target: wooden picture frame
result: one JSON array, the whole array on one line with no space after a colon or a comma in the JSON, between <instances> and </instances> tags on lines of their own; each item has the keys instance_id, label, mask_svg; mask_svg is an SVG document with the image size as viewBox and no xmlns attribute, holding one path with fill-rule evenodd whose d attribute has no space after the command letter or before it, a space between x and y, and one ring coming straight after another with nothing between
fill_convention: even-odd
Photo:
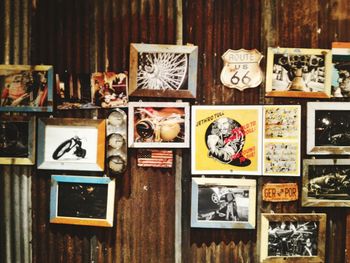
<instances>
[{"instance_id":1,"label":"wooden picture frame","mask_svg":"<svg viewBox=\"0 0 350 263\"><path fill-rule=\"evenodd\" d=\"M325 155L329 154L346 155L350 153L350 133L349 131L350 121L348 117L350 113L350 102L307 102L307 154L312 155Z\"/></svg>"},{"instance_id":2,"label":"wooden picture frame","mask_svg":"<svg viewBox=\"0 0 350 263\"><path fill-rule=\"evenodd\" d=\"M38 169L63 170L101 171L104 171L105 149L105 144L106 124L105 120L73 118L43 118L38 120L38 138L41 138L38 142Z\"/></svg>"},{"instance_id":3,"label":"wooden picture frame","mask_svg":"<svg viewBox=\"0 0 350 263\"><path fill-rule=\"evenodd\" d=\"M262 153L261 149L262 145L262 106L257 105L251 106L228 106L192 106L192 113L191 124L192 174L231 174L254 175L261 175L262 171Z\"/></svg>"},{"instance_id":4,"label":"wooden picture frame","mask_svg":"<svg viewBox=\"0 0 350 263\"><path fill-rule=\"evenodd\" d=\"M198 46L190 46L155 44L150 44L130 43L130 71L129 96L146 97L182 98L196 98L197 73L198 55Z\"/></svg>"},{"instance_id":5,"label":"wooden picture frame","mask_svg":"<svg viewBox=\"0 0 350 263\"><path fill-rule=\"evenodd\" d=\"M115 193L115 180L108 177L102 177L62 175L52 175L51 178L50 205L50 223L94 226L107 227L113 227Z\"/></svg>"},{"instance_id":6,"label":"wooden picture frame","mask_svg":"<svg viewBox=\"0 0 350 263\"><path fill-rule=\"evenodd\" d=\"M189 148L190 127L189 123L190 111L189 103L181 102L129 102L129 117L128 146L134 148Z\"/></svg>"},{"instance_id":7,"label":"wooden picture frame","mask_svg":"<svg viewBox=\"0 0 350 263\"><path fill-rule=\"evenodd\" d=\"M33 66L27 65L4 65L0 65L0 92L1 96L0 103L0 111L17 112L53 112L53 67L48 65L37 65Z\"/></svg>"},{"instance_id":8,"label":"wooden picture frame","mask_svg":"<svg viewBox=\"0 0 350 263\"><path fill-rule=\"evenodd\" d=\"M35 116L1 116L0 125L0 164L13 165L35 165L36 150L35 152L36 132L36 120Z\"/></svg>"},{"instance_id":9,"label":"wooden picture frame","mask_svg":"<svg viewBox=\"0 0 350 263\"><path fill-rule=\"evenodd\" d=\"M325 49L286 48L275 48L269 47L267 54L266 90L266 96L277 97L315 98L329 98L331 94L331 65L332 57L331 50Z\"/></svg>"},{"instance_id":10,"label":"wooden picture frame","mask_svg":"<svg viewBox=\"0 0 350 263\"><path fill-rule=\"evenodd\" d=\"M326 214L318 213L272 214L262 213L261 216L260 239L260 262L289 262L298 263L309 262L313 263L320 262L325 262ZM294 245L291 246L284 246L288 241L289 242Z\"/></svg>"},{"instance_id":11,"label":"wooden picture frame","mask_svg":"<svg viewBox=\"0 0 350 263\"><path fill-rule=\"evenodd\" d=\"M256 191L256 181L252 179L211 178L192 178L191 220L191 227L208 228L255 229Z\"/></svg>"},{"instance_id":12,"label":"wooden picture frame","mask_svg":"<svg viewBox=\"0 0 350 263\"><path fill-rule=\"evenodd\" d=\"M350 185L350 159L304 159L303 164L303 177L302 200L302 206L321 207L350 207L350 197L349 193Z\"/></svg>"}]
</instances>

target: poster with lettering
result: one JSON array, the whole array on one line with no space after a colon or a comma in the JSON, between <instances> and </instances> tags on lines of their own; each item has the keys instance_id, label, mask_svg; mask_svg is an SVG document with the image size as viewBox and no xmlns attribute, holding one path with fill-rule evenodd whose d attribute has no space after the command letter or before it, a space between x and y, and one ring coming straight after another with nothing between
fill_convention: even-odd
<instances>
[{"instance_id":1,"label":"poster with lettering","mask_svg":"<svg viewBox=\"0 0 350 263\"><path fill-rule=\"evenodd\" d=\"M269 106L264 106L264 120L263 153L264 158L263 163L263 174L266 175L295 176L300 176L300 132L301 134L300 126L300 113L301 109L300 105L273 105Z\"/></svg>"},{"instance_id":2,"label":"poster with lettering","mask_svg":"<svg viewBox=\"0 0 350 263\"><path fill-rule=\"evenodd\" d=\"M192 106L192 174L230 174L261 175L261 170L262 114L262 106Z\"/></svg>"}]
</instances>

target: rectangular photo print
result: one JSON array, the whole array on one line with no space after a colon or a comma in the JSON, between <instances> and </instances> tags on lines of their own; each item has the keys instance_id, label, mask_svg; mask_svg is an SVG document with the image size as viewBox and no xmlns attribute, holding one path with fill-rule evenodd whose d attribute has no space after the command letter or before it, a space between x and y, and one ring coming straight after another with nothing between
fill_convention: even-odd
<instances>
[{"instance_id":1,"label":"rectangular photo print","mask_svg":"<svg viewBox=\"0 0 350 263\"><path fill-rule=\"evenodd\" d=\"M282 48L275 48L269 47L268 49L266 81L266 96L277 97L319 98L329 98L331 94L331 65L332 57L331 50L325 49Z\"/></svg>"},{"instance_id":2,"label":"rectangular photo print","mask_svg":"<svg viewBox=\"0 0 350 263\"><path fill-rule=\"evenodd\" d=\"M332 45L332 84L331 82L332 88L332 97L337 98L346 98L350 97L350 42L333 42Z\"/></svg>"},{"instance_id":3,"label":"rectangular photo print","mask_svg":"<svg viewBox=\"0 0 350 263\"><path fill-rule=\"evenodd\" d=\"M262 106L192 106L192 125L192 142L192 174L233 174L256 175L261 175L262 113Z\"/></svg>"},{"instance_id":4,"label":"rectangular photo print","mask_svg":"<svg viewBox=\"0 0 350 263\"><path fill-rule=\"evenodd\" d=\"M129 147L136 148L189 148L189 143L190 129L189 124L190 110L189 103L181 102L129 102L129 126L128 139Z\"/></svg>"},{"instance_id":5,"label":"rectangular photo print","mask_svg":"<svg viewBox=\"0 0 350 263\"><path fill-rule=\"evenodd\" d=\"M38 137L42 139L38 141L38 169L65 170L104 171L105 141L105 134L106 130L105 125L105 120L84 119L74 118L66 118L62 119L58 118L50 118L46 119L39 119L38 128Z\"/></svg>"},{"instance_id":6,"label":"rectangular photo print","mask_svg":"<svg viewBox=\"0 0 350 263\"><path fill-rule=\"evenodd\" d=\"M270 214L262 213L261 228L261 233L260 262L315 262L325 262L325 246L326 224L326 214L315 213L311 214Z\"/></svg>"},{"instance_id":7,"label":"rectangular photo print","mask_svg":"<svg viewBox=\"0 0 350 263\"><path fill-rule=\"evenodd\" d=\"M302 204L303 206L322 207L350 207L350 159L312 159L308 160L304 160L303 177Z\"/></svg>"},{"instance_id":8,"label":"rectangular photo print","mask_svg":"<svg viewBox=\"0 0 350 263\"><path fill-rule=\"evenodd\" d=\"M251 179L208 178L192 178L191 220L191 227L208 228L230 228L255 229L255 214L256 192L256 181Z\"/></svg>"}]
</instances>

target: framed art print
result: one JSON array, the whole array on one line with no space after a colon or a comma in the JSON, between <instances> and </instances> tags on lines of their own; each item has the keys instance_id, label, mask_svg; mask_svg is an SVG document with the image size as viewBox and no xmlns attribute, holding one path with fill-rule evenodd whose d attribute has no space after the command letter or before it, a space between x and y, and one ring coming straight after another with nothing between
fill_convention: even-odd
<instances>
[{"instance_id":1,"label":"framed art print","mask_svg":"<svg viewBox=\"0 0 350 263\"><path fill-rule=\"evenodd\" d=\"M184 102L129 102L129 126L128 139L129 147L138 148L185 148L189 147L189 118L190 112L189 104Z\"/></svg>"},{"instance_id":2,"label":"framed art print","mask_svg":"<svg viewBox=\"0 0 350 263\"><path fill-rule=\"evenodd\" d=\"M35 165L35 156L36 126L35 117L23 116L1 116L0 125L0 164L4 164L23 165Z\"/></svg>"},{"instance_id":3,"label":"framed art print","mask_svg":"<svg viewBox=\"0 0 350 263\"><path fill-rule=\"evenodd\" d=\"M316 155L336 154L345 155L350 153L350 120L349 116L350 112L350 102L307 102L307 154Z\"/></svg>"},{"instance_id":4,"label":"framed art print","mask_svg":"<svg viewBox=\"0 0 350 263\"><path fill-rule=\"evenodd\" d=\"M350 207L350 159L310 159L304 160L303 167L303 178L302 201L302 206L323 207Z\"/></svg>"},{"instance_id":5,"label":"framed art print","mask_svg":"<svg viewBox=\"0 0 350 263\"><path fill-rule=\"evenodd\" d=\"M53 109L53 66L41 65L32 66L26 65L0 65L0 90L1 94L0 103L0 111L19 112L51 112Z\"/></svg>"},{"instance_id":6,"label":"framed art print","mask_svg":"<svg viewBox=\"0 0 350 263\"><path fill-rule=\"evenodd\" d=\"M300 176L300 145L301 123L301 109L300 105L265 105L263 108L264 114L263 156L263 174L266 175L295 176Z\"/></svg>"},{"instance_id":7,"label":"framed art print","mask_svg":"<svg viewBox=\"0 0 350 263\"><path fill-rule=\"evenodd\" d=\"M309 262L313 263L320 262L325 262L326 214L317 213L289 214L270 214L262 213L261 217L260 240L260 262L289 262L298 263Z\"/></svg>"},{"instance_id":8,"label":"framed art print","mask_svg":"<svg viewBox=\"0 0 350 263\"><path fill-rule=\"evenodd\" d=\"M346 98L350 97L350 42L333 42L332 45L332 96L336 98Z\"/></svg>"},{"instance_id":9,"label":"framed art print","mask_svg":"<svg viewBox=\"0 0 350 263\"><path fill-rule=\"evenodd\" d=\"M266 96L279 97L315 98L329 98L331 94L331 65L332 57L331 50L325 49L313 49L291 48L273 48L269 47L268 49L266 81Z\"/></svg>"},{"instance_id":10,"label":"framed art print","mask_svg":"<svg viewBox=\"0 0 350 263\"><path fill-rule=\"evenodd\" d=\"M185 46L177 45L171 45L141 44L131 43L130 48L130 77L129 96L162 97L187 98L196 98L197 69L198 59L198 47L189 45Z\"/></svg>"},{"instance_id":11,"label":"framed art print","mask_svg":"<svg viewBox=\"0 0 350 263\"><path fill-rule=\"evenodd\" d=\"M192 178L191 220L191 227L208 228L230 228L255 229L256 188L256 181L251 179L212 178Z\"/></svg>"},{"instance_id":12,"label":"framed art print","mask_svg":"<svg viewBox=\"0 0 350 263\"><path fill-rule=\"evenodd\" d=\"M50 223L82 225L92 226L113 227L115 191L115 180L108 177L104 177L61 175L52 175L51 178L50 205Z\"/></svg>"},{"instance_id":13,"label":"framed art print","mask_svg":"<svg viewBox=\"0 0 350 263\"><path fill-rule=\"evenodd\" d=\"M38 137L41 138L38 142L38 169L63 170L104 171L105 149L105 132L106 134L105 120L70 118L47 118L45 119L39 119L38 126Z\"/></svg>"},{"instance_id":14,"label":"framed art print","mask_svg":"<svg viewBox=\"0 0 350 263\"><path fill-rule=\"evenodd\" d=\"M261 175L262 116L262 106L192 106L192 138L192 174L234 174L257 175Z\"/></svg>"}]
</instances>

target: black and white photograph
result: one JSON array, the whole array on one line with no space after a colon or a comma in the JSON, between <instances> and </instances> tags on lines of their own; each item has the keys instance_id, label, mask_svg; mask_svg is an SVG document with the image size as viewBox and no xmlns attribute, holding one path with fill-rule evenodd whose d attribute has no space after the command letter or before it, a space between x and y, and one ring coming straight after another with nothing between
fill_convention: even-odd
<instances>
[{"instance_id":1,"label":"black and white photograph","mask_svg":"<svg viewBox=\"0 0 350 263\"><path fill-rule=\"evenodd\" d=\"M343 207L350 206L350 161L347 159L321 159L323 160L315 159L304 160L303 184L302 201L303 206L341 206Z\"/></svg>"},{"instance_id":2,"label":"black and white photograph","mask_svg":"<svg viewBox=\"0 0 350 263\"><path fill-rule=\"evenodd\" d=\"M332 96L335 98L346 98L350 97L350 42L333 42L332 45Z\"/></svg>"},{"instance_id":3,"label":"black and white photograph","mask_svg":"<svg viewBox=\"0 0 350 263\"><path fill-rule=\"evenodd\" d=\"M214 178L193 178L192 183L193 195L192 206L192 215L196 218L192 218L192 222L197 222L194 226L203 227L210 226L214 227L231 228L239 228L244 225L249 226L252 221L252 206L255 201L255 180L223 179L216 179L216 183L212 179Z\"/></svg>"}]
</instances>

